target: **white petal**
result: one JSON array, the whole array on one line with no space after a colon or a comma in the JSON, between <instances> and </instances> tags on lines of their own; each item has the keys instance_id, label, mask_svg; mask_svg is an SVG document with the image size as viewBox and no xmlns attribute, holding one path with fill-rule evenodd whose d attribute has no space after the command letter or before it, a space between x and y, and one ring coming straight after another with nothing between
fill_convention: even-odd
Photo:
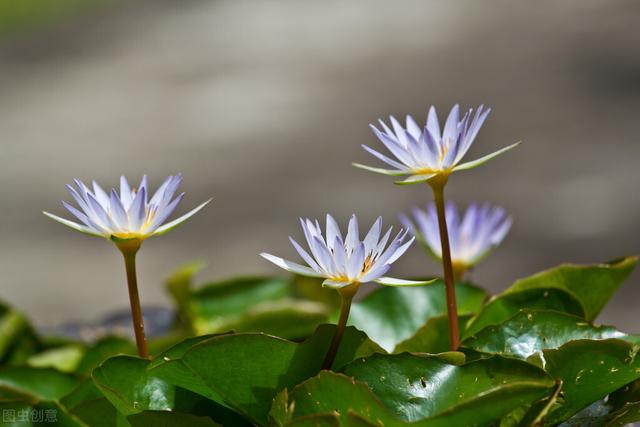
<instances>
[{"instance_id":1,"label":"white petal","mask_svg":"<svg viewBox=\"0 0 640 427\"><path fill-rule=\"evenodd\" d=\"M356 278L360 273L363 269L365 258L364 245L361 243L359 243L350 257L347 261L347 276L350 278Z\"/></svg>"},{"instance_id":2,"label":"white petal","mask_svg":"<svg viewBox=\"0 0 640 427\"><path fill-rule=\"evenodd\" d=\"M156 235L162 235L176 227L188 219L199 211L203 208L209 203L210 203L212 199L209 199L189 212L178 218L157 228L153 234Z\"/></svg>"},{"instance_id":3,"label":"white petal","mask_svg":"<svg viewBox=\"0 0 640 427\"><path fill-rule=\"evenodd\" d=\"M520 141L508 146L503 148L497 151L473 161L467 162L459 165L453 168L454 171L466 170L474 168L481 165L486 162L499 155L514 148L522 142Z\"/></svg>"},{"instance_id":4,"label":"white petal","mask_svg":"<svg viewBox=\"0 0 640 427\"><path fill-rule=\"evenodd\" d=\"M261 253L260 255L264 258L278 266L290 272L306 276L313 277L326 277L311 268L306 266L301 265L267 253Z\"/></svg>"},{"instance_id":5,"label":"white petal","mask_svg":"<svg viewBox=\"0 0 640 427\"><path fill-rule=\"evenodd\" d=\"M326 279L322 284L323 287L327 287L335 289L339 289L343 287L347 286L353 283L353 282L340 281L336 281L331 279Z\"/></svg>"},{"instance_id":6,"label":"white petal","mask_svg":"<svg viewBox=\"0 0 640 427\"><path fill-rule=\"evenodd\" d=\"M340 236L341 238L341 233L338 225L334 218L330 214L326 214L326 240L327 244L331 249L335 249L334 245L336 240L336 237Z\"/></svg>"},{"instance_id":7,"label":"white petal","mask_svg":"<svg viewBox=\"0 0 640 427\"><path fill-rule=\"evenodd\" d=\"M432 283L439 279L436 278L425 281L415 281L386 277L382 277L373 281L385 286L418 286L427 285Z\"/></svg>"},{"instance_id":8,"label":"white petal","mask_svg":"<svg viewBox=\"0 0 640 427\"><path fill-rule=\"evenodd\" d=\"M395 181L396 184L401 185L408 185L426 182L427 181L436 175L437 174L420 174L418 175L412 175L405 179L406 180L399 181Z\"/></svg>"},{"instance_id":9,"label":"white petal","mask_svg":"<svg viewBox=\"0 0 640 427\"><path fill-rule=\"evenodd\" d=\"M292 237L289 237L289 239L292 244L298 253L304 260L304 261L316 271L320 270L320 269L318 265L315 261Z\"/></svg>"},{"instance_id":10,"label":"white petal","mask_svg":"<svg viewBox=\"0 0 640 427\"><path fill-rule=\"evenodd\" d=\"M358 168L369 171L390 176L398 176L407 175L409 172L406 170L396 170L386 169L368 166L357 163L352 163L352 165Z\"/></svg>"},{"instance_id":11,"label":"white petal","mask_svg":"<svg viewBox=\"0 0 640 427\"><path fill-rule=\"evenodd\" d=\"M382 217L378 217L367 234L363 241L364 245L365 255L371 254L376 247L378 243L380 237L382 222Z\"/></svg>"},{"instance_id":12,"label":"white petal","mask_svg":"<svg viewBox=\"0 0 640 427\"><path fill-rule=\"evenodd\" d=\"M87 227L65 219L52 214L45 211L43 211L43 214L56 221L80 232L86 234L99 237L104 237L103 235Z\"/></svg>"},{"instance_id":13,"label":"white petal","mask_svg":"<svg viewBox=\"0 0 640 427\"><path fill-rule=\"evenodd\" d=\"M125 176L121 176L120 181L120 198L122 203L125 210L128 210L133 198L132 192L129 184Z\"/></svg>"},{"instance_id":14,"label":"white petal","mask_svg":"<svg viewBox=\"0 0 640 427\"><path fill-rule=\"evenodd\" d=\"M347 234L345 240L345 248L348 254L352 252L358 245L360 241L359 238L359 229L357 219L354 213L350 219L348 226Z\"/></svg>"}]
</instances>

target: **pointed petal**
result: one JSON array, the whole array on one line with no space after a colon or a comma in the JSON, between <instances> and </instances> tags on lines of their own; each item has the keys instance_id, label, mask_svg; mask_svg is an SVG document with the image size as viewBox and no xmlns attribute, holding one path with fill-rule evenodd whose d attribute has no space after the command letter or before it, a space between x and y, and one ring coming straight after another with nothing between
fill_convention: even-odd
<instances>
[{"instance_id":1,"label":"pointed petal","mask_svg":"<svg viewBox=\"0 0 640 427\"><path fill-rule=\"evenodd\" d=\"M87 227L57 216L47 212L43 210L43 214L54 220L75 230L88 235L99 237L104 237L103 235Z\"/></svg>"},{"instance_id":2,"label":"pointed petal","mask_svg":"<svg viewBox=\"0 0 640 427\"><path fill-rule=\"evenodd\" d=\"M153 195L149 202L149 204L154 205L158 205L164 196L165 191L169 184L174 180L174 176L168 176L163 182Z\"/></svg>"},{"instance_id":3,"label":"pointed petal","mask_svg":"<svg viewBox=\"0 0 640 427\"><path fill-rule=\"evenodd\" d=\"M373 167L356 163L352 163L352 165L358 168L369 171L390 176L399 176L406 175L410 172L403 170L392 170L380 168Z\"/></svg>"},{"instance_id":4,"label":"pointed petal","mask_svg":"<svg viewBox=\"0 0 640 427\"><path fill-rule=\"evenodd\" d=\"M129 184L125 176L120 176L120 199L123 205L124 209L128 211L132 201L133 201L133 197L131 189Z\"/></svg>"},{"instance_id":5,"label":"pointed petal","mask_svg":"<svg viewBox=\"0 0 640 427\"><path fill-rule=\"evenodd\" d=\"M436 110L434 106L431 106L429 110L426 127L431 133L438 142L442 137L439 123Z\"/></svg>"},{"instance_id":6,"label":"pointed petal","mask_svg":"<svg viewBox=\"0 0 640 427\"><path fill-rule=\"evenodd\" d=\"M365 258L364 245L361 243L359 243L347 261L347 277L352 278L356 278L363 269Z\"/></svg>"},{"instance_id":7,"label":"pointed petal","mask_svg":"<svg viewBox=\"0 0 640 427\"><path fill-rule=\"evenodd\" d=\"M336 236L334 241L333 260L335 264L336 270L334 273L338 276L342 276L347 274L347 259L343 241L342 240L341 236Z\"/></svg>"},{"instance_id":8,"label":"pointed petal","mask_svg":"<svg viewBox=\"0 0 640 427\"><path fill-rule=\"evenodd\" d=\"M396 184L401 185L408 185L426 182L427 181L431 178L435 176L437 174L433 173L435 174L426 174L412 175L405 179L406 180L399 181L395 181Z\"/></svg>"},{"instance_id":9,"label":"pointed petal","mask_svg":"<svg viewBox=\"0 0 640 427\"><path fill-rule=\"evenodd\" d=\"M88 215L90 219L91 219L99 225L106 228L110 229L114 229L114 224L108 214L91 193L87 193L86 197L92 210L95 215Z\"/></svg>"},{"instance_id":10,"label":"pointed petal","mask_svg":"<svg viewBox=\"0 0 640 427\"><path fill-rule=\"evenodd\" d=\"M131 231L138 231L141 227L145 220L146 214L146 208L145 204L146 194L146 188L142 187L144 188L139 189L130 207L127 212L128 217L129 221L129 226Z\"/></svg>"},{"instance_id":11,"label":"pointed petal","mask_svg":"<svg viewBox=\"0 0 640 427\"><path fill-rule=\"evenodd\" d=\"M394 136L393 138L389 135L381 132L374 126L370 124L370 127L374 133L378 138L393 155L401 162L409 166L413 164L412 156L410 154L407 150L406 145L401 144Z\"/></svg>"},{"instance_id":12,"label":"pointed petal","mask_svg":"<svg viewBox=\"0 0 640 427\"><path fill-rule=\"evenodd\" d=\"M469 170L481 165L495 157L520 145L521 141L520 141L508 146L503 148L497 151L473 161L467 162L459 165L453 168L454 171Z\"/></svg>"},{"instance_id":13,"label":"pointed petal","mask_svg":"<svg viewBox=\"0 0 640 427\"><path fill-rule=\"evenodd\" d=\"M367 283L377 279L384 274L390 269L391 265L389 264L377 264L362 276L358 279L362 283Z\"/></svg>"},{"instance_id":14,"label":"pointed petal","mask_svg":"<svg viewBox=\"0 0 640 427\"><path fill-rule=\"evenodd\" d=\"M425 281L413 281L409 280L399 279L388 277L381 277L378 279L374 280L375 282L385 286L421 286L430 284L439 279L436 278Z\"/></svg>"},{"instance_id":15,"label":"pointed petal","mask_svg":"<svg viewBox=\"0 0 640 427\"><path fill-rule=\"evenodd\" d=\"M335 249L334 243L336 242L336 237L340 236L341 238L341 233L338 225L334 218L330 214L326 214L326 238L327 244L331 249Z\"/></svg>"},{"instance_id":16,"label":"pointed petal","mask_svg":"<svg viewBox=\"0 0 640 427\"><path fill-rule=\"evenodd\" d=\"M420 127L413 118L412 116L408 115L406 117L406 128L410 135L412 135L414 139L419 140L421 136L421 129Z\"/></svg>"},{"instance_id":17,"label":"pointed petal","mask_svg":"<svg viewBox=\"0 0 640 427\"><path fill-rule=\"evenodd\" d=\"M376 157L380 160L395 168L399 170L405 169L405 166L398 162L384 155L362 143L362 147L368 152Z\"/></svg>"},{"instance_id":18,"label":"pointed petal","mask_svg":"<svg viewBox=\"0 0 640 427\"><path fill-rule=\"evenodd\" d=\"M212 199L209 199L189 212L176 219L157 228L153 234L156 235L160 235L164 234L178 226L185 221L195 214L203 208L209 203L210 203Z\"/></svg>"},{"instance_id":19,"label":"pointed petal","mask_svg":"<svg viewBox=\"0 0 640 427\"><path fill-rule=\"evenodd\" d=\"M411 237L408 241L401 246L387 259L386 263L391 264L396 261L399 257L403 255L406 250L411 246L415 239L415 237Z\"/></svg>"},{"instance_id":20,"label":"pointed petal","mask_svg":"<svg viewBox=\"0 0 640 427\"><path fill-rule=\"evenodd\" d=\"M352 282L335 281L335 280L330 279L326 279L322 284L323 287L327 287L335 289L339 289L348 285L352 284Z\"/></svg>"},{"instance_id":21,"label":"pointed petal","mask_svg":"<svg viewBox=\"0 0 640 427\"><path fill-rule=\"evenodd\" d=\"M116 190L112 188L111 192L110 203L110 212L113 219L116 224L120 229L124 230L128 228L129 224L128 216L120 200Z\"/></svg>"},{"instance_id":22,"label":"pointed petal","mask_svg":"<svg viewBox=\"0 0 640 427\"><path fill-rule=\"evenodd\" d=\"M359 237L359 229L357 219L355 215L356 214L352 214L348 225L348 229L347 234L345 240L345 248L348 254L356 248L360 242Z\"/></svg>"},{"instance_id":23,"label":"pointed petal","mask_svg":"<svg viewBox=\"0 0 640 427\"><path fill-rule=\"evenodd\" d=\"M382 224L382 217L378 217L363 240L364 245L365 255L371 254L373 250L377 247L378 241L380 237Z\"/></svg>"},{"instance_id":24,"label":"pointed petal","mask_svg":"<svg viewBox=\"0 0 640 427\"><path fill-rule=\"evenodd\" d=\"M92 180L92 185L96 198L101 205L105 207L108 207L110 198L107 194L98 183L94 180L93 182Z\"/></svg>"},{"instance_id":25,"label":"pointed petal","mask_svg":"<svg viewBox=\"0 0 640 427\"><path fill-rule=\"evenodd\" d=\"M451 110L445 124L444 132L442 138L443 141L448 140L448 139L454 141L458 139L457 128L460 120L459 115L459 104L455 104Z\"/></svg>"},{"instance_id":26,"label":"pointed petal","mask_svg":"<svg viewBox=\"0 0 640 427\"><path fill-rule=\"evenodd\" d=\"M314 277L325 277L325 276L313 270L312 268L298 264L270 254L266 253L262 253L259 255L278 266L290 272L298 274L305 276Z\"/></svg>"},{"instance_id":27,"label":"pointed petal","mask_svg":"<svg viewBox=\"0 0 640 427\"><path fill-rule=\"evenodd\" d=\"M317 271L321 270L320 269L320 268L313 258L291 237L288 238L298 253L311 268Z\"/></svg>"}]
</instances>

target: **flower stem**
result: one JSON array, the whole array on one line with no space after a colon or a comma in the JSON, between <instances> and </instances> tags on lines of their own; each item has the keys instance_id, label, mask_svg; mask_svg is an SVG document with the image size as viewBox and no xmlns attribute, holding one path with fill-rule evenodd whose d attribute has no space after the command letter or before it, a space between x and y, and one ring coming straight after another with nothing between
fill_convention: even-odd
<instances>
[{"instance_id":1,"label":"flower stem","mask_svg":"<svg viewBox=\"0 0 640 427\"><path fill-rule=\"evenodd\" d=\"M445 177L428 183L431 185L434 195L438 218L442 257L444 275L446 298L449 326L450 348L453 352L459 348L459 326L458 321L454 277L454 273L452 264L449 240L445 211L444 194L444 187L447 179Z\"/></svg>"},{"instance_id":2,"label":"flower stem","mask_svg":"<svg viewBox=\"0 0 640 427\"><path fill-rule=\"evenodd\" d=\"M141 358L148 358L148 354L146 338L144 330L144 324L137 284L136 265L136 255L141 243L140 241L132 242L121 243L117 244L124 257L128 286L129 295L133 324L138 354Z\"/></svg>"},{"instance_id":3,"label":"flower stem","mask_svg":"<svg viewBox=\"0 0 640 427\"><path fill-rule=\"evenodd\" d=\"M359 283L354 283L338 290L341 297L341 305L339 319L335 332L328 351L323 362L322 367L323 370L330 370L336 357L339 347L343 337L351 306L352 301L359 287Z\"/></svg>"}]
</instances>

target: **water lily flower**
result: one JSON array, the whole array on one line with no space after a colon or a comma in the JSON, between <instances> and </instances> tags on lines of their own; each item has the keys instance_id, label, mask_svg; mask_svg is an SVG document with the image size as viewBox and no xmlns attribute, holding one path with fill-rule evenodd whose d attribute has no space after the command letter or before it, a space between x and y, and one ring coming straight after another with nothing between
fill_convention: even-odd
<instances>
[{"instance_id":1,"label":"water lily flower","mask_svg":"<svg viewBox=\"0 0 640 427\"><path fill-rule=\"evenodd\" d=\"M165 234L188 219L204 207L210 200L206 201L189 212L172 221L165 223L181 201L185 193L175 196L182 179L181 175L169 176L152 196L149 192L147 178L145 174L137 188L132 188L124 176L120 177L120 192L113 188L109 193L105 192L97 182L93 181L91 189L78 179L74 180L76 188L67 184L68 190L80 209L64 201L63 205L80 223L74 222L46 212L44 214L61 223L85 234L106 238L112 240L145 239L152 236Z\"/></svg>"},{"instance_id":2,"label":"water lily flower","mask_svg":"<svg viewBox=\"0 0 640 427\"><path fill-rule=\"evenodd\" d=\"M451 350L456 350L459 345L459 330L454 283L454 271L451 258L444 203L444 188L451 173L474 168L515 147L520 143L513 144L476 160L460 163L471 146L490 111L481 105L477 109L474 115L471 108L460 118L460 105L455 105L450 111L442 132L435 108L430 108L425 126L421 128L411 116L407 115L405 126L401 125L394 117L390 116L391 128L380 119L381 130L370 124L374 133L394 158L389 157L365 145L364 149L392 168L386 169L354 163L356 167L382 174L394 176L409 176L396 184L413 184L425 182L431 187L434 195L438 220L449 324Z\"/></svg>"},{"instance_id":3,"label":"water lily flower","mask_svg":"<svg viewBox=\"0 0 640 427\"><path fill-rule=\"evenodd\" d=\"M474 168L515 147L520 143L513 144L476 160L460 163L471 146L490 111L481 105L473 115L473 109L469 109L461 119L459 105L455 105L450 111L442 133L435 108L432 106L429 111L426 125L422 129L411 116L407 114L405 127L391 115L391 129L384 121L379 120L381 130L372 124L370 126L374 133L395 159L364 145L363 148L394 169L385 169L354 163L354 166L378 173L394 176L409 175L405 180L396 182L400 184L413 184L427 181L437 176L446 177L453 172Z\"/></svg>"},{"instance_id":4,"label":"water lily flower","mask_svg":"<svg viewBox=\"0 0 640 427\"><path fill-rule=\"evenodd\" d=\"M181 175L169 176L150 198L146 174L137 188L132 189L124 175L120 180L120 192L113 189L107 194L94 180L91 189L79 180L74 180L76 187L66 186L79 208L63 201L63 205L79 222L70 221L47 212L42 212L47 216L73 229L89 235L105 238L114 242L124 257L135 338L140 357L148 357L148 353L137 283L136 264L136 255L143 241L151 236L163 234L178 226L204 207L210 200L203 203L179 218L166 222L183 198L184 192L174 197L182 180Z\"/></svg>"},{"instance_id":5,"label":"water lily flower","mask_svg":"<svg viewBox=\"0 0 640 427\"><path fill-rule=\"evenodd\" d=\"M410 246L415 238L408 238L408 230L400 230L387 246L392 232L391 227L382 235L382 218L378 217L362 241L360 237L358 221L354 214L350 219L346 236L343 238L338 225L331 215L326 215L326 231L323 235L319 222L305 219L300 220L310 253L290 237L291 243L307 265L300 264L266 253L260 255L287 271L306 276L324 278L323 285L337 290L341 297L341 308L337 327L323 364L323 369L330 369L337 353L347 322L352 301L361 283L374 282L389 286L411 286L427 284L433 281L413 281L390 278L384 276L391 266Z\"/></svg>"},{"instance_id":6,"label":"water lily flower","mask_svg":"<svg viewBox=\"0 0 640 427\"><path fill-rule=\"evenodd\" d=\"M481 205L474 203L469 206L461 219L457 208L453 202L447 202L445 214L447 221L452 263L456 278L460 279L464 272L477 264L502 242L512 225L512 220L502 207L493 207L486 203ZM400 216L401 221L437 259L442 260L442 254L437 211L434 203L430 203L425 209L416 208L412 209L413 221L404 214Z\"/></svg>"},{"instance_id":7,"label":"water lily flower","mask_svg":"<svg viewBox=\"0 0 640 427\"><path fill-rule=\"evenodd\" d=\"M409 230L400 230L387 246L393 228L390 228L382 236L382 217L377 219L363 240L360 240L358 222L356 216L352 216L349 222L347 234L344 240L335 219L331 215L327 215L325 237L317 219L314 223L309 219L300 219L302 227L310 253L291 237L289 239L296 250L307 265L303 265L266 253L260 253L263 257L287 271L306 276L324 278L323 286L339 289L350 285L371 282L376 282L383 285L394 286L421 285L425 283L391 278L383 276L391 266L409 247L414 241L414 237L407 239Z\"/></svg>"}]
</instances>

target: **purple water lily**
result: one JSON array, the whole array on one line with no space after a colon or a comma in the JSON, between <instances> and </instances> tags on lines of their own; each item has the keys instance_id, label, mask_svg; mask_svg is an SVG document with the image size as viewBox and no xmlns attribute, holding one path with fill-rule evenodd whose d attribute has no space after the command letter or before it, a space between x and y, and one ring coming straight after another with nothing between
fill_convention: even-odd
<instances>
[{"instance_id":1,"label":"purple water lily","mask_svg":"<svg viewBox=\"0 0 640 427\"><path fill-rule=\"evenodd\" d=\"M481 205L473 203L467 209L462 219L454 203L448 202L446 206L446 217L453 267L465 270L477 264L493 249L500 244L508 232L512 224L512 220L502 207L493 207L486 203ZM413 221L406 215L400 215L401 221L429 250L437 259L442 259L441 245L437 212L435 204L431 202L426 209L413 208Z\"/></svg>"},{"instance_id":2,"label":"purple water lily","mask_svg":"<svg viewBox=\"0 0 640 427\"><path fill-rule=\"evenodd\" d=\"M124 175L120 179L120 191L113 189L108 193L103 190L97 182L93 181L91 189L79 180L74 180L76 188L67 184L68 190L77 204L79 209L63 201L63 206L81 222L79 223L68 220L46 212L44 214L59 222L85 234L107 238L128 239L145 239L151 236L164 234L182 223L192 216L205 206L210 200L203 203L184 215L170 222L164 223L174 211L183 198L184 193L175 196L182 179L181 175L169 176L150 198L146 174L142 179L137 189L131 187Z\"/></svg>"},{"instance_id":3,"label":"purple water lily","mask_svg":"<svg viewBox=\"0 0 640 427\"><path fill-rule=\"evenodd\" d=\"M394 169L383 169L354 163L354 166L378 173L394 176L410 175L398 184L411 184L425 182L438 175L448 176L451 172L470 169L480 165L502 153L515 147L518 143L509 146L476 160L464 163L460 163L472 144L490 111L481 105L473 115L473 109L469 109L461 119L459 105L454 105L449 114L442 133L435 108L432 106L429 111L426 125L422 129L411 116L407 115L405 127L391 115L391 128L380 119L381 130L371 124L373 132L395 158L391 158L363 144L364 149Z\"/></svg>"},{"instance_id":4,"label":"purple water lily","mask_svg":"<svg viewBox=\"0 0 640 427\"><path fill-rule=\"evenodd\" d=\"M322 285L338 289L352 284L374 282L390 286L400 286L421 285L426 283L391 278L383 276L391 266L409 247L414 242L414 237L407 239L408 230L400 230L387 246L393 229L389 228L382 236L382 217L377 219L364 238L360 241L358 221L354 214L349 221L347 236L343 239L338 225L331 215L327 215L325 237L317 219L315 222L308 219L300 219L310 254L290 236L291 243L307 265L303 265L266 253L260 255L285 270L305 276L326 278Z\"/></svg>"}]
</instances>

